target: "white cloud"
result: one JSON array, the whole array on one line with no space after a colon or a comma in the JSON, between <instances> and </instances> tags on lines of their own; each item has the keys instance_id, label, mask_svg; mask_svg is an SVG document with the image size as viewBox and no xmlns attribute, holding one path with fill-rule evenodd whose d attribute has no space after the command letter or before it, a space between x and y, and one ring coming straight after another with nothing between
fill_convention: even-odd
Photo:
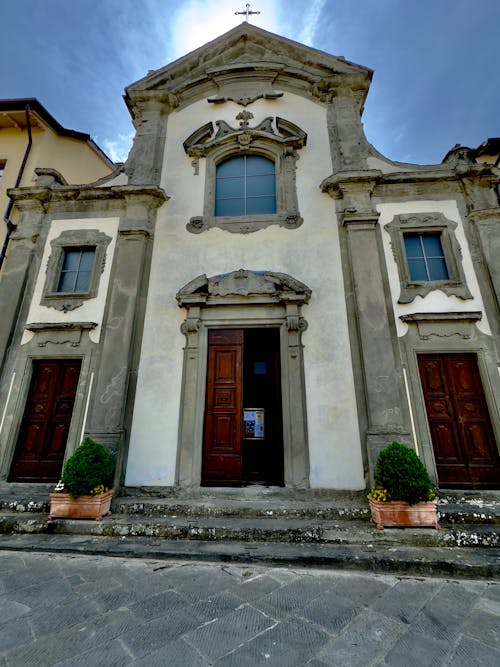
<instances>
[{"instance_id":1,"label":"white cloud","mask_svg":"<svg viewBox=\"0 0 500 667\"><path fill-rule=\"evenodd\" d=\"M113 140L109 139L105 139L103 142L103 148L107 155L115 162L124 162L126 159L130 150L134 135L134 131L126 134L118 133L118 139Z\"/></svg>"},{"instance_id":2,"label":"white cloud","mask_svg":"<svg viewBox=\"0 0 500 667\"><path fill-rule=\"evenodd\" d=\"M298 32L297 36L294 38L298 41L309 46L313 46L313 43L317 26L326 0L312 0L306 8L302 17L302 30Z\"/></svg>"},{"instance_id":3,"label":"white cloud","mask_svg":"<svg viewBox=\"0 0 500 667\"><path fill-rule=\"evenodd\" d=\"M235 11L244 11L246 2L242 0L190 0L184 2L173 18L172 31L172 56L178 58L212 40L241 23L245 17L240 15L235 15ZM260 11L260 15L253 15L249 18L251 23L272 32L279 32L278 8L279 0L266 0L264 1L251 3L251 10Z\"/></svg>"}]
</instances>

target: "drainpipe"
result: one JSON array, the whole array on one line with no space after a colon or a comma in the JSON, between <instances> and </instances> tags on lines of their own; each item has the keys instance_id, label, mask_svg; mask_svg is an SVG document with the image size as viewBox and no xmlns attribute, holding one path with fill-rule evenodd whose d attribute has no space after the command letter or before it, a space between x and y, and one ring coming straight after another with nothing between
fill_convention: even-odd
<instances>
[{"instance_id":1,"label":"drainpipe","mask_svg":"<svg viewBox=\"0 0 500 667\"><path fill-rule=\"evenodd\" d=\"M17 188L21 181L28 158L32 145L32 137L30 117L30 107L28 103L25 108L26 120L26 125L28 133L28 143L25 152L17 177L16 182L14 187ZM0 270L1 268L5 257L11 234L15 227L15 224L11 222L10 217L13 205L13 201L10 199L4 216L4 220L6 224L6 234L0 254Z\"/></svg>"}]
</instances>

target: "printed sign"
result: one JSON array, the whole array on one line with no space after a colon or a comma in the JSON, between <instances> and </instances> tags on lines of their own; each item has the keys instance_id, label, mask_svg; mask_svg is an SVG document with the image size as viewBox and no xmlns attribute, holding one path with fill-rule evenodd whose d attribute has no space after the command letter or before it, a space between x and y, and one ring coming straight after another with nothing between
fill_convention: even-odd
<instances>
[{"instance_id":1,"label":"printed sign","mask_svg":"<svg viewBox=\"0 0 500 667\"><path fill-rule=\"evenodd\" d=\"M262 408L251 408L244 410L244 437L247 439L263 439L265 436L264 409Z\"/></svg>"}]
</instances>

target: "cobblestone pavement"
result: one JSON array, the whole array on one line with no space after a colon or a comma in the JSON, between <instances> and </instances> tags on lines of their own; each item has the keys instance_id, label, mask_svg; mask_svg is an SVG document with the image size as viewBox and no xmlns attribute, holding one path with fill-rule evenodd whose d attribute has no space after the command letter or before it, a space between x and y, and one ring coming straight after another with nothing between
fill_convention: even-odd
<instances>
[{"instance_id":1,"label":"cobblestone pavement","mask_svg":"<svg viewBox=\"0 0 500 667\"><path fill-rule=\"evenodd\" d=\"M461 581L304 569L277 568L239 564L214 564L102 557L0 552L0 666L105 667L131 665L144 667L237 666L296 666L440 665L494 667L500 666L500 584L492 581Z\"/></svg>"}]
</instances>

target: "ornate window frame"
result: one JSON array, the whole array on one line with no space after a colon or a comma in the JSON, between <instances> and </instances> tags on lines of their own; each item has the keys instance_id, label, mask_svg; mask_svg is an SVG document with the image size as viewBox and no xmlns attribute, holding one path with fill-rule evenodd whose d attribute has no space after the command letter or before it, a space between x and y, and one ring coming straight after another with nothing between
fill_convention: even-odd
<instances>
[{"instance_id":1,"label":"ornate window frame","mask_svg":"<svg viewBox=\"0 0 500 667\"><path fill-rule=\"evenodd\" d=\"M455 231L457 223L448 219L441 213L414 213L416 214L397 215L384 227L390 235L393 254L398 268L401 290L397 303L411 303L416 296L424 296L434 290L440 290L449 296L456 296L464 300L473 298L467 286L462 264L461 248L456 238ZM405 250L404 237L405 233L428 233L439 234L448 272L448 279L442 280L416 281L411 279Z\"/></svg>"},{"instance_id":2,"label":"ornate window frame","mask_svg":"<svg viewBox=\"0 0 500 667\"><path fill-rule=\"evenodd\" d=\"M51 252L47 264L46 277L41 300L41 305L54 308L65 312L76 309L82 305L84 301L97 296L101 275L104 269L106 257L106 250L112 238L97 230L75 230L64 230L59 236L51 241ZM84 292L58 292L58 285L66 249L78 248L76 247L87 247L95 249L95 253L93 267L88 290Z\"/></svg>"},{"instance_id":3,"label":"ornate window frame","mask_svg":"<svg viewBox=\"0 0 500 667\"><path fill-rule=\"evenodd\" d=\"M296 162L298 158L297 150L306 145L307 137L306 133L293 123L281 118L267 117L254 127L249 127L249 121L254 115L245 109L235 117L240 121L238 128L234 128L224 121L216 121L217 131L211 122L204 125L190 135L183 144L186 152L192 158L195 176L199 171L199 158L206 158L206 176L203 214L191 218L186 227L189 232L198 234L215 226L233 233L250 233L275 224L292 230L302 225L303 220L299 212L296 184ZM218 164L227 159L238 154L260 155L273 161L275 165L276 179L276 213L270 214L235 216L215 216L215 199L216 169Z\"/></svg>"}]
</instances>

